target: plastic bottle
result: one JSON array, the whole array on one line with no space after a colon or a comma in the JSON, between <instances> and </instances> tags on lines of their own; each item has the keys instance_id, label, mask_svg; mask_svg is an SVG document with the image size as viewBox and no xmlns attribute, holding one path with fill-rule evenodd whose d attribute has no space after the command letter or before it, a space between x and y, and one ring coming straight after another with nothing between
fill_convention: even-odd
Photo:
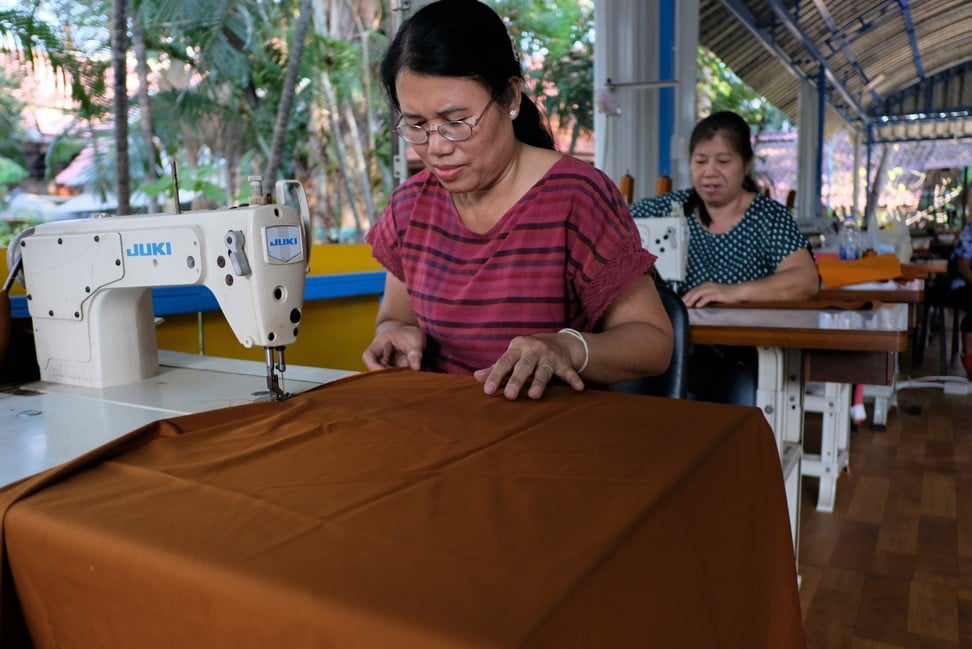
<instances>
[{"instance_id":1,"label":"plastic bottle","mask_svg":"<svg viewBox=\"0 0 972 649\"><path fill-rule=\"evenodd\" d=\"M845 219L838 238L839 254L841 260L855 260L860 258L862 254L861 234L856 225L856 221L852 215L848 215Z\"/></svg>"}]
</instances>

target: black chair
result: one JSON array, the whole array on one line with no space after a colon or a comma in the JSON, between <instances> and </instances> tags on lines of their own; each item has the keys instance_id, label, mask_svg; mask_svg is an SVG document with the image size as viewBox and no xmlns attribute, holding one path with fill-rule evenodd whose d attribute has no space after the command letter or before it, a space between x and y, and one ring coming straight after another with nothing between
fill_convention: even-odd
<instances>
[{"instance_id":1,"label":"black chair","mask_svg":"<svg viewBox=\"0 0 972 649\"><path fill-rule=\"evenodd\" d=\"M671 320L674 332L674 343L671 361L667 370L661 375L636 379L613 384L611 390L618 392L684 399L687 391L687 373L690 337L690 330L688 310L679 295L660 279L656 277L655 283L663 305Z\"/></svg>"},{"instance_id":2,"label":"black chair","mask_svg":"<svg viewBox=\"0 0 972 649\"><path fill-rule=\"evenodd\" d=\"M946 275L932 278L926 282L924 300L914 356L914 366L922 364L924 347L928 340L930 321L934 323L939 341L939 367L941 375L948 375L950 366L955 364L959 354L959 327L962 305L955 303L950 290L951 281L957 272L953 261L949 260ZM947 351L947 318L949 309L952 309L952 336L950 357Z\"/></svg>"}]
</instances>

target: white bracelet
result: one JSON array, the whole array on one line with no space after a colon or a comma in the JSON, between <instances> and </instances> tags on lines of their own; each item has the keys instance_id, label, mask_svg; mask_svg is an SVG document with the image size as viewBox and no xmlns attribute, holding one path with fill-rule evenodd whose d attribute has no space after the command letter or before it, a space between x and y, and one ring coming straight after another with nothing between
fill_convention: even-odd
<instances>
[{"instance_id":1,"label":"white bracelet","mask_svg":"<svg viewBox=\"0 0 972 649\"><path fill-rule=\"evenodd\" d=\"M590 358L590 352L588 344L581 332L571 328L563 328L557 332L560 333L566 333L575 337L581 341L584 349L584 361L578 370L577 368L577 373L581 374L588 366Z\"/></svg>"}]
</instances>

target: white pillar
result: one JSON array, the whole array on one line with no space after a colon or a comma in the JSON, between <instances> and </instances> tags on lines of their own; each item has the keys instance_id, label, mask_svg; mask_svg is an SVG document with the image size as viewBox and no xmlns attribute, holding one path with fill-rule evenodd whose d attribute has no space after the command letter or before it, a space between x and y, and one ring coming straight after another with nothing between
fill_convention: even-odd
<instances>
[{"instance_id":1,"label":"white pillar","mask_svg":"<svg viewBox=\"0 0 972 649\"><path fill-rule=\"evenodd\" d=\"M817 107L818 99L816 86L808 81L802 81L799 90L799 112L797 162L797 195L796 202L798 218L802 220L820 216L821 200L817 188L818 151L817 147L819 120Z\"/></svg>"},{"instance_id":2,"label":"white pillar","mask_svg":"<svg viewBox=\"0 0 972 649\"><path fill-rule=\"evenodd\" d=\"M691 133L697 120L696 109L697 100L696 93L697 66L699 7L699 0L679 0L677 3L676 76L678 80L674 132L672 136L671 157L673 188L690 188L691 181L688 146Z\"/></svg>"},{"instance_id":3,"label":"white pillar","mask_svg":"<svg viewBox=\"0 0 972 649\"><path fill-rule=\"evenodd\" d=\"M634 198L654 195L660 168L670 168L674 187L687 187L690 182L687 148L688 137L695 122L695 89L698 35L698 0L595 0L595 24L596 28L594 70L595 92L609 90L620 107L620 115L610 116L599 109L595 111L595 164L617 182L627 172L635 178ZM658 49L659 31L662 27L659 20L661 3L674 14L674 31L667 40L673 43L674 51L663 53L673 61L674 75L662 79L659 75L659 62L662 56ZM673 88L675 99L672 132L659 133L658 120L661 85ZM670 161L659 161L659 143L662 136L670 146Z\"/></svg>"}]
</instances>

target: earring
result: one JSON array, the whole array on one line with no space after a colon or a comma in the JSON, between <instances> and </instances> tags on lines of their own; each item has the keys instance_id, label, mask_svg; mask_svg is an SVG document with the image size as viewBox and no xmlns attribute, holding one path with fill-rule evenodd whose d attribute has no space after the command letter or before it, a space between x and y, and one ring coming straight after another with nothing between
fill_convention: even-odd
<instances>
[{"instance_id":1,"label":"earring","mask_svg":"<svg viewBox=\"0 0 972 649\"><path fill-rule=\"evenodd\" d=\"M517 115L517 110L514 109L509 112L511 118L515 118Z\"/></svg>"}]
</instances>

